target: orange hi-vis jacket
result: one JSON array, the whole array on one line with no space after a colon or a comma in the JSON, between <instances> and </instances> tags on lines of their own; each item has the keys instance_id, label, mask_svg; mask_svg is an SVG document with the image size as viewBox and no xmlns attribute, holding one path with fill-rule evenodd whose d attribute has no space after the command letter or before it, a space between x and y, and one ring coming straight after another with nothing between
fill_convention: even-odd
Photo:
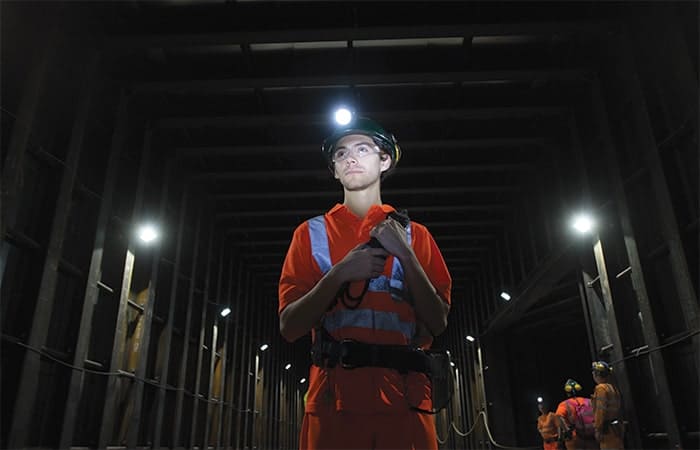
<instances>
[{"instance_id":1,"label":"orange hi-vis jacket","mask_svg":"<svg viewBox=\"0 0 700 450\"><path fill-rule=\"evenodd\" d=\"M578 413L576 405L581 405L589 401L587 398L581 397L571 397L559 403L556 411L556 415L563 418L568 428L570 428L572 432L572 438L578 438L577 433L574 427L576 422Z\"/></svg>"},{"instance_id":2,"label":"orange hi-vis jacket","mask_svg":"<svg viewBox=\"0 0 700 450\"><path fill-rule=\"evenodd\" d=\"M373 205L364 218L359 218L343 205L337 204L322 217L313 218L299 225L295 231L281 273L279 288L279 312L311 290L331 267L358 245L370 241L369 231L396 209L388 205ZM323 405L334 401L336 410L341 411L369 413L388 413L407 410L410 405L426 409L430 409L430 389L424 374L416 373L401 374L394 370L376 367L361 367L348 370L341 367L323 368L313 365L310 370L308 395L306 411L313 413ZM350 339L373 344L409 345L413 343L417 327L415 313L403 281L403 271L398 261L391 255L387 258L383 275L370 281L370 286L359 307L355 309L346 308L341 302L336 302L323 318L322 325L337 340ZM438 294L446 303L450 303L451 278L439 249L426 227L412 221L407 228L407 237L419 261ZM361 294L365 281L350 282L350 292L355 296Z\"/></svg>"},{"instance_id":3,"label":"orange hi-vis jacket","mask_svg":"<svg viewBox=\"0 0 700 450\"><path fill-rule=\"evenodd\" d=\"M612 384L607 383L597 384L592 397L592 403L594 415L594 424L596 431L602 433L605 421L609 422L620 419L621 406L619 393Z\"/></svg>"},{"instance_id":4,"label":"orange hi-vis jacket","mask_svg":"<svg viewBox=\"0 0 700 450\"><path fill-rule=\"evenodd\" d=\"M546 441L556 441L558 437L558 430L559 426L558 421L555 414L551 412L546 413L548 414L542 414L538 416L537 423L538 431L542 437Z\"/></svg>"},{"instance_id":5,"label":"orange hi-vis jacket","mask_svg":"<svg viewBox=\"0 0 700 450\"><path fill-rule=\"evenodd\" d=\"M591 398L592 402L594 418L594 424L595 430L600 434L600 445L601 449L623 449L623 444L624 426L622 422L621 411L621 397L618 391L612 384L606 383L597 384ZM618 425L611 426L610 423L615 420L619 421Z\"/></svg>"}]
</instances>

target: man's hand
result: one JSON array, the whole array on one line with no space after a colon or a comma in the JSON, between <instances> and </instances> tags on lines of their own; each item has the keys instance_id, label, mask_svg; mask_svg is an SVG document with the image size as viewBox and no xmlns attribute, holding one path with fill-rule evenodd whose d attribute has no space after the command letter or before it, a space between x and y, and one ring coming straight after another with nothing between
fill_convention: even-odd
<instances>
[{"instance_id":1,"label":"man's hand","mask_svg":"<svg viewBox=\"0 0 700 450\"><path fill-rule=\"evenodd\" d=\"M387 257L389 253L383 248L373 248L369 247L365 244L360 244L349 252L337 265L337 271L343 282L352 281L359 281L366 280L377 277L383 273Z\"/></svg>"},{"instance_id":2,"label":"man's hand","mask_svg":"<svg viewBox=\"0 0 700 450\"><path fill-rule=\"evenodd\" d=\"M405 228L396 220L392 218L388 218L375 226L370 232L370 236L376 238L387 252L399 258L400 260L407 256L411 249L407 240Z\"/></svg>"}]
</instances>

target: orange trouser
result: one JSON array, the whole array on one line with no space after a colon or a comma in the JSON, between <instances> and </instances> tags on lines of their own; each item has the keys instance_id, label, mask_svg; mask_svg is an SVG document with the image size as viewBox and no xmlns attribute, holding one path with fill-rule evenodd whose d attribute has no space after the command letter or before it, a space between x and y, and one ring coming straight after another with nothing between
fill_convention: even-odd
<instances>
[{"instance_id":1,"label":"orange trouser","mask_svg":"<svg viewBox=\"0 0 700 450\"><path fill-rule=\"evenodd\" d=\"M558 450L559 448L557 440L552 442L543 442L543 449L546 450Z\"/></svg>"},{"instance_id":2,"label":"orange trouser","mask_svg":"<svg viewBox=\"0 0 700 450\"><path fill-rule=\"evenodd\" d=\"M594 439L583 439L576 437L572 439L565 441L565 445L567 450L583 450L581 449L590 450L595 450L599 449L598 442Z\"/></svg>"},{"instance_id":3,"label":"orange trouser","mask_svg":"<svg viewBox=\"0 0 700 450\"><path fill-rule=\"evenodd\" d=\"M303 420L300 438L300 450L368 450L372 449L393 450L437 450L437 444L434 417L407 409L393 414L373 414L337 412L330 405L327 410L324 408L313 413L306 413Z\"/></svg>"}]
</instances>

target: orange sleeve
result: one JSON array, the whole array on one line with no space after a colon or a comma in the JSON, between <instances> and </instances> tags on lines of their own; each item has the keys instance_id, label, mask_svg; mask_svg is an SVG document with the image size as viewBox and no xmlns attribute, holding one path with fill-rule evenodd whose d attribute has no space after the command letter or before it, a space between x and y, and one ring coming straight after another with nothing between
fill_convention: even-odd
<instances>
[{"instance_id":1,"label":"orange sleeve","mask_svg":"<svg viewBox=\"0 0 700 450\"><path fill-rule=\"evenodd\" d=\"M412 240L412 246L417 258L440 297L448 304L451 304L451 292L452 280L442 254L433 237L425 226L415 222L411 222Z\"/></svg>"},{"instance_id":2,"label":"orange sleeve","mask_svg":"<svg viewBox=\"0 0 700 450\"><path fill-rule=\"evenodd\" d=\"M321 272L311 253L311 249L308 223L304 222L296 228L281 270L278 292L279 302L278 313L281 313L283 309L291 303L297 300L312 289L322 276Z\"/></svg>"},{"instance_id":3,"label":"orange sleeve","mask_svg":"<svg viewBox=\"0 0 700 450\"><path fill-rule=\"evenodd\" d=\"M563 402L560 402L556 410L555 414L560 417L563 418L567 425L569 424L568 421L567 412L566 401L561 401Z\"/></svg>"},{"instance_id":4,"label":"orange sleeve","mask_svg":"<svg viewBox=\"0 0 700 450\"><path fill-rule=\"evenodd\" d=\"M599 384L595 388L594 393L592 397L592 401L594 414L594 428L599 431L602 430L603 425L605 420L607 405L607 391L603 385Z\"/></svg>"}]
</instances>

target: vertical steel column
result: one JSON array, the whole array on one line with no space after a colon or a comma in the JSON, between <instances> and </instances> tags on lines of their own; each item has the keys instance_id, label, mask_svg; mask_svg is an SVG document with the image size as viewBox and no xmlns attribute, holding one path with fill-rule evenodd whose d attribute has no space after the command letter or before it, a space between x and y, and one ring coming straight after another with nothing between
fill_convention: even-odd
<instances>
[{"instance_id":1,"label":"vertical steel column","mask_svg":"<svg viewBox=\"0 0 700 450\"><path fill-rule=\"evenodd\" d=\"M219 390L220 394L219 398L219 402L217 406L217 419L216 428L217 432L215 438L215 447L217 450L221 448L222 429L224 422L224 405L226 401L226 374L228 357L229 325L232 319L230 315L224 319L224 340L220 360L220 373L221 373ZM229 257L228 275L227 280L226 304L230 309L232 306L232 291L233 281L234 257L231 253Z\"/></svg>"},{"instance_id":2,"label":"vertical steel column","mask_svg":"<svg viewBox=\"0 0 700 450\"><path fill-rule=\"evenodd\" d=\"M204 448L208 448L211 428L211 417L215 407L214 392L214 378L216 363L217 346L219 331L219 316L218 311L213 314L211 327L213 327L210 345L210 353L208 377L208 388L204 429L204 435L202 443ZM217 268L216 291L215 295L217 308L221 301L221 285L223 269L225 249L225 245L219 246L219 255ZM221 234L222 244L225 244L226 234Z\"/></svg>"},{"instance_id":3,"label":"vertical steel column","mask_svg":"<svg viewBox=\"0 0 700 450\"><path fill-rule=\"evenodd\" d=\"M127 106L128 98L122 89L116 117L116 123L112 137L110 153L108 159L92 254L88 274L82 309L80 329L72 364L76 367L82 367L88 355L89 346L91 335L94 306L97 302L99 294L98 284L101 278L102 262L107 230L112 209L112 201L115 184L119 168L119 163L125 140L127 129ZM59 444L59 448L68 448L72 442L78 408L82 394L84 375L84 371L72 371L69 384L69 389Z\"/></svg>"},{"instance_id":4,"label":"vertical steel column","mask_svg":"<svg viewBox=\"0 0 700 450\"><path fill-rule=\"evenodd\" d=\"M672 274L686 326L687 331L700 329L700 307L695 289L691 280L684 248L680 235L678 223L673 208L673 204L664 172L662 162L659 156L640 82L632 60L627 33L622 33L619 40L615 42L615 55L620 58L621 67L625 74L626 84L622 87L628 90L627 95L634 106L629 109L636 115L632 118L639 126L639 142L650 175L661 227L661 231L669 249ZM696 355L696 371L700 374L700 365L697 357L700 353L700 334L695 334L692 338L693 351Z\"/></svg>"},{"instance_id":5,"label":"vertical steel column","mask_svg":"<svg viewBox=\"0 0 700 450\"><path fill-rule=\"evenodd\" d=\"M202 299L202 307L200 317L200 334L197 343L197 356L195 381L195 385L193 391L192 422L191 424L189 448L195 447L199 408L199 404L201 400L200 388L202 372L203 351L206 333L208 304L209 304L209 294L213 248L213 244L215 229L213 221L210 226L209 240L206 258L205 283Z\"/></svg>"},{"instance_id":6,"label":"vertical steel column","mask_svg":"<svg viewBox=\"0 0 700 450\"><path fill-rule=\"evenodd\" d=\"M186 183L181 194L180 205L180 211L178 223L176 251L171 282L170 296L167 302L168 315L163 333L165 333L165 341L163 351L164 358L163 365L161 369L160 382L157 390L156 405L156 415L153 430L153 448L159 449L162 435L162 426L165 404L168 378L170 363L170 351L172 339L175 305L178 289L178 283L180 276L180 268L184 235L186 213L188 208L188 201L190 188L189 183Z\"/></svg>"},{"instance_id":7,"label":"vertical steel column","mask_svg":"<svg viewBox=\"0 0 700 450\"><path fill-rule=\"evenodd\" d=\"M613 302L602 244L599 235L594 238L593 248L596 263L606 314L607 328L610 334L611 353L614 360L621 362L615 369L620 389L624 398L625 406L625 413L630 423L628 436L633 448L641 448L640 434L629 379L624 361L624 354L618 328L615 310Z\"/></svg>"},{"instance_id":8,"label":"vertical steel column","mask_svg":"<svg viewBox=\"0 0 700 450\"><path fill-rule=\"evenodd\" d=\"M23 182L24 158L29 142L36 110L45 86L44 84L48 66L54 56L58 55L55 50L57 46L56 31L59 25L55 25L49 32L44 46L40 51L37 60L28 74L8 147L8 152L2 168L1 195L0 235L2 242L0 249L0 287L4 277L10 245L5 241L8 234L11 233L16 224L18 210L20 201L19 194L20 187Z\"/></svg>"},{"instance_id":9,"label":"vertical steel column","mask_svg":"<svg viewBox=\"0 0 700 450\"><path fill-rule=\"evenodd\" d=\"M250 275L248 271L245 271L245 278L243 300L243 309L238 326L241 331L241 338L238 346L240 349L240 376L238 394L238 412L236 422L236 447L244 447L246 444L245 438L246 434L245 424L247 423L247 417L242 416L248 414L247 390L245 388L249 380L249 371L250 373L248 358L249 337L248 320L248 315L250 308Z\"/></svg>"},{"instance_id":10,"label":"vertical steel column","mask_svg":"<svg viewBox=\"0 0 700 450\"><path fill-rule=\"evenodd\" d=\"M144 383L149 356L151 327L154 313L154 306L160 265L162 244L158 244L154 247L148 293L148 297L143 314L144 325L142 330L140 354L135 374L136 384L132 392L133 404L127 435L127 447L130 449L137 448L140 424L143 419L141 416L144 391ZM166 212L169 193L170 179L173 174L173 159L166 161L166 168L163 175L159 212L159 220L161 224L165 222Z\"/></svg>"},{"instance_id":11,"label":"vertical steel column","mask_svg":"<svg viewBox=\"0 0 700 450\"><path fill-rule=\"evenodd\" d=\"M71 204L78 166L88 123L91 103L96 81L95 77L99 62L99 54L93 51L89 56L83 75L84 79L83 87L71 133L71 139L66 157L65 168L62 176L41 279L36 306L33 317L31 329L27 343L30 348L41 349L46 343L55 297L55 292L58 279L58 268L62 253L65 233L69 217ZM32 419L36 401L41 365L41 356L33 352L25 352L15 406L9 436L9 448L25 448L32 426Z\"/></svg>"},{"instance_id":12,"label":"vertical steel column","mask_svg":"<svg viewBox=\"0 0 700 450\"><path fill-rule=\"evenodd\" d=\"M228 389L230 394L227 420L225 424L225 431L224 440L228 448L234 446L232 438L232 429L234 426L234 414L238 415L235 402L236 370L241 368L238 363L239 347L240 326L233 326L233 339L231 355L231 370L230 381ZM239 262L237 271L236 284L236 294L235 307L233 308L233 316L230 320L238 325L241 313L242 293L241 285L243 272L241 263Z\"/></svg>"},{"instance_id":13,"label":"vertical steel column","mask_svg":"<svg viewBox=\"0 0 700 450\"><path fill-rule=\"evenodd\" d=\"M134 235L128 229L128 242L124 265L119 302L119 308L115 324L115 331L109 372L113 373L118 370L123 356L121 343L124 341L126 329L122 326L127 312L129 292L133 273L134 261ZM102 423L98 443L98 448L106 448L110 443L114 430L114 421L118 388L117 378L111 376L107 382L105 404L103 411ZM150 161L151 139L151 130L147 129L144 135L144 141L141 162L137 182L137 186L130 224L135 223L141 215L143 206L143 197L147 174L147 169Z\"/></svg>"},{"instance_id":14,"label":"vertical steel column","mask_svg":"<svg viewBox=\"0 0 700 450\"><path fill-rule=\"evenodd\" d=\"M630 277L636 300L637 306L642 317L641 326L646 343L651 348L659 348L659 341L649 300L633 227L630 218L624 186L612 144L608 122L608 116L603 104L600 89L600 84L598 80L592 87L592 98L595 117L599 119L599 128L601 142L612 179L612 183L626 250L628 259L631 269ZM681 439L676 416L668 383L663 355L661 352L649 352L650 363L656 378L657 398L662 414L661 414L668 436L670 448L681 448Z\"/></svg>"},{"instance_id":15,"label":"vertical steel column","mask_svg":"<svg viewBox=\"0 0 700 450\"><path fill-rule=\"evenodd\" d=\"M196 283L197 269L199 261L199 247L202 216L204 215L204 208L200 207L196 220L194 244L192 260L192 264L190 272L190 283L188 295L185 323L183 331L183 351L178 374L178 380L174 416L174 424L172 432L172 439L173 447L179 447L179 444L181 435L180 430L182 422L184 395L189 354L190 327L192 318L193 300L196 289Z\"/></svg>"}]
</instances>

